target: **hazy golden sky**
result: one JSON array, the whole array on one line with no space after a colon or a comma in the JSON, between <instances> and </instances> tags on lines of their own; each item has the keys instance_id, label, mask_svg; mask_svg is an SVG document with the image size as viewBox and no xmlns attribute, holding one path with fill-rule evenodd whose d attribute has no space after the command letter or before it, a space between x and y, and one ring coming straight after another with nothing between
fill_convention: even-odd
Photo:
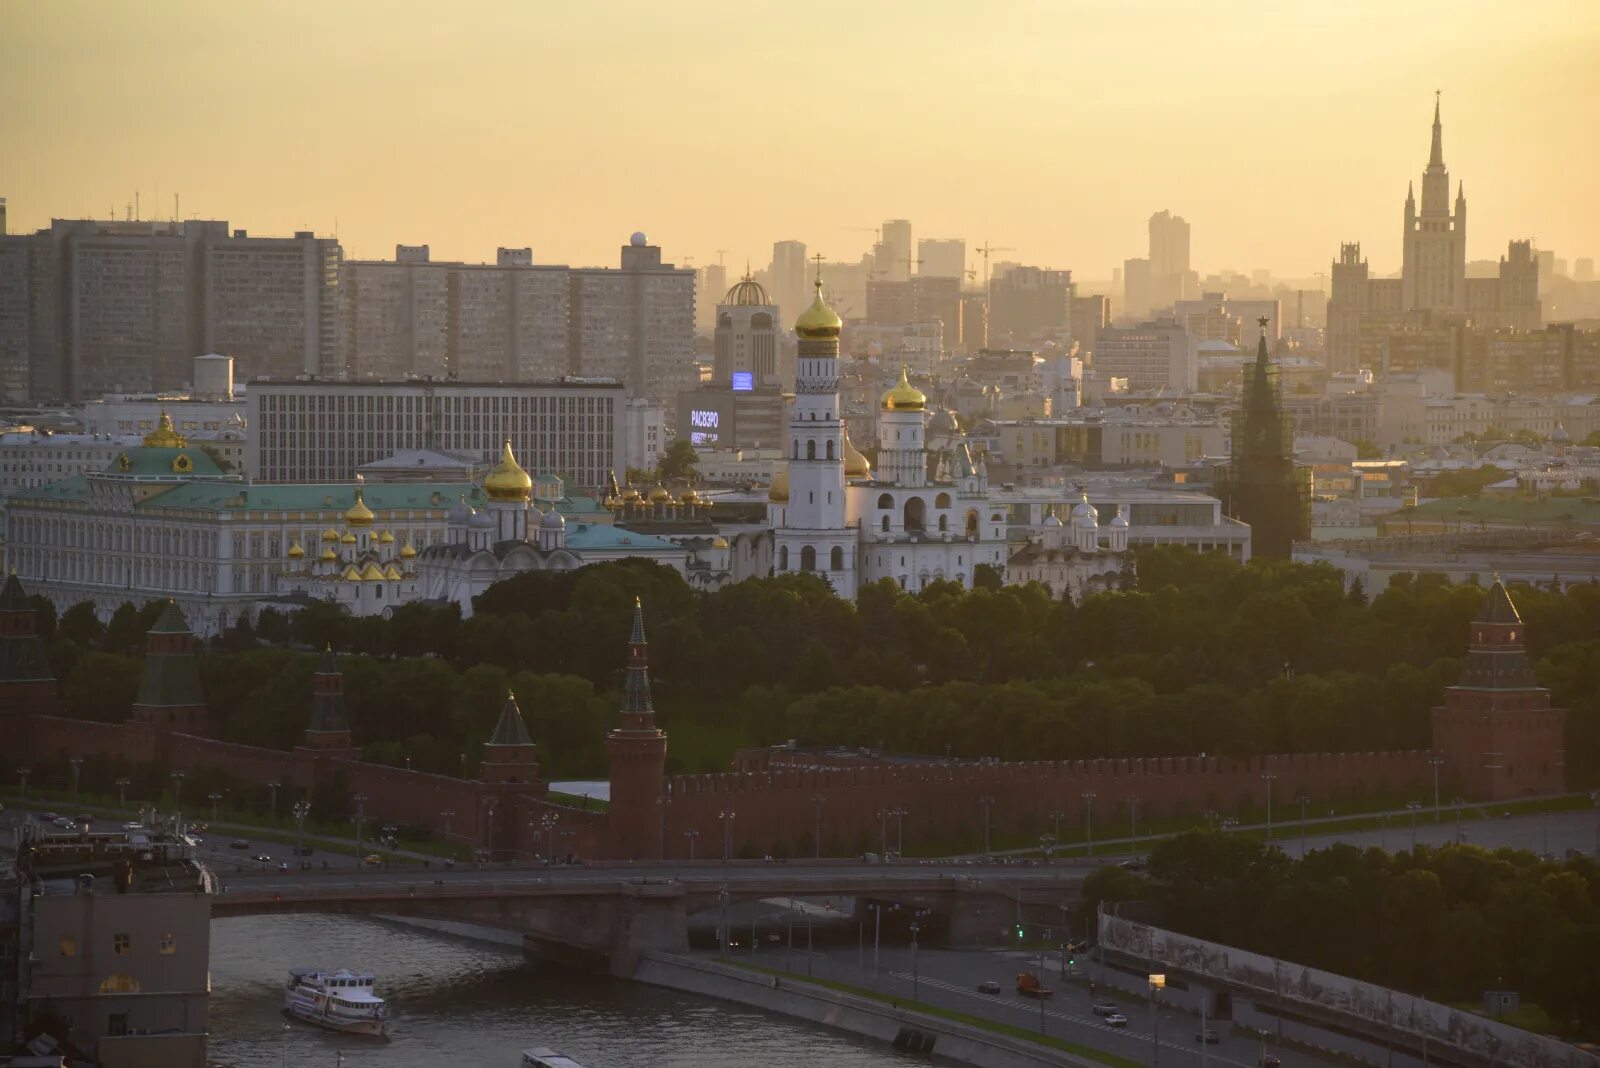
<instances>
[{"instance_id":1,"label":"hazy golden sky","mask_svg":"<svg viewBox=\"0 0 1600 1068\"><path fill-rule=\"evenodd\" d=\"M642 229L674 260L766 263L773 239L798 238L835 259L859 256L880 219L911 218L917 236L959 236L1018 248L1010 257L1102 278L1126 256L1143 255L1147 215L1165 207L1191 220L1196 268L1269 266L1281 273L1324 271L1340 240L1360 239L1376 271L1397 270L1404 189L1425 165L1434 88L1443 89L1446 161L1469 195L1469 258L1497 257L1510 237L1532 237L1561 257L1600 256L1600 0L1249 0L1079 0L1075 2L571 0L81 2L77 0L0 0L0 195L8 196L12 232L44 225L53 216L102 216L141 195L146 215L170 216L176 190L185 216L224 218L255 232L337 231L350 257L389 257L396 242L432 244L435 258L492 259L496 245L532 245L540 262L612 263L631 230Z\"/></svg>"}]
</instances>

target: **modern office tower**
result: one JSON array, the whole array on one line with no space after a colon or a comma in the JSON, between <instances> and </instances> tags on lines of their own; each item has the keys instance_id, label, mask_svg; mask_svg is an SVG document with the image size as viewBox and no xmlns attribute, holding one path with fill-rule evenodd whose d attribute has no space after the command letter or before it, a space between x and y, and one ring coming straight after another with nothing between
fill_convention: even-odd
<instances>
[{"instance_id":1,"label":"modern office tower","mask_svg":"<svg viewBox=\"0 0 1600 1068\"><path fill-rule=\"evenodd\" d=\"M1086 358L1092 353L1098 332L1111 324L1111 304L1109 298L1103 295L1079 296L1073 296L1070 307L1070 318L1071 338L1079 344L1079 356Z\"/></svg>"},{"instance_id":2,"label":"modern office tower","mask_svg":"<svg viewBox=\"0 0 1600 1068\"><path fill-rule=\"evenodd\" d=\"M1465 275L1466 213L1464 187L1458 187L1453 214L1449 200L1449 176L1443 160L1439 103L1437 96L1429 162L1423 174L1421 209L1419 214L1414 187L1408 188L1404 216L1402 285L1404 309L1466 312Z\"/></svg>"},{"instance_id":3,"label":"modern office tower","mask_svg":"<svg viewBox=\"0 0 1600 1068\"><path fill-rule=\"evenodd\" d=\"M709 333L714 329L716 320L716 311L709 298L717 294L725 293L728 287L726 266L719 264L707 264L697 269L697 293L708 299L697 300L696 309L696 333Z\"/></svg>"},{"instance_id":4,"label":"modern office tower","mask_svg":"<svg viewBox=\"0 0 1600 1068\"><path fill-rule=\"evenodd\" d=\"M1163 210L1150 216L1148 225L1149 243L1148 247L1150 298L1152 308L1165 309L1188 297L1190 274L1190 225L1182 218Z\"/></svg>"},{"instance_id":5,"label":"modern office tower","mask_svg":"<svg viewBox=\"0 0 1600 1068\"><path fill-rule=\"evenodd\" d=\"M904 219L892 219L883 221L880 241L875 253L875 266L881 278L892 281L908 281L912 273L913 244L911 222Z\"/></svg>"},{"instance_id":6,"label":"modern office tower","mask_svg":"<svg viewBox=\"0 0 1600 1068\"><path fill-rule=\"evenodd\" d=\"M1093 370L1100 379L1113 381L1125 392L1194 391L1198 386L1197 363L1192 357L1187 336L1181 325L1169 317L1126 328L1107 327L1099 331L1094 344Z\"/></svg>"},{"instance_id":7,"label":"modern office tower","mask_svg":"<svg viewBox=\"0 0 1600 1068\"><path fill-rule=\"evenodd\" d=\"M1122 269L1124 297L1121 318L1137 322L1148 316L1153 308L1151 265L1149 259L1126 259Z\"/></svg>"},{"instance_id":8,"label":"modern office tower","mask_svg":"<svg viewBox=\"0 0 1600 1068\"><path fill-rule=\"evenodd\" d=\"M963 279L966 272L966 247L964 239L938 239L924 238L917 242L918 274L933 277Z\"/></svg>"},{"instance_id":9,"label":"modern office tower","mask_svg":"<svg viewBox=\"0 0 1600 1068\"><path fill-rule=\"evenodd\" d=\"M1072 284L1070 271L1016 266L990 282L989 336L991 345L1003 344L1018 348L1026 347L1033 341L1067 334L1070 330Z\"/></svg>"},{"instance_id":10,"label":"modern office tower","mask_svg":"<svg viewBox=\"0 0 1600 1068\"><path fill-rule=\"evenodd\" d=\"M244 230L229 231L226 221L53 220L49 230L0 238L0 300L10 313L25 298L27 325L1 328L0 370L9 392L20 378L18 338L26 332L27 392L34 399L79 399L112 392L179 388L186 382L192 357L219 350L234 357L245 376L337 373L343 359L339 343L338 274L341 252L336 241L301 232L287 238L252 237Z\"/></svg>"},{"instance_id":11,"label":"modern office tower","mask_svg":"<svg viewBox=\"0 0 1600 1068\"><path fill-rule=\"evenodd\" d=\"M784 240L774 242L772 262L770 270L770 296L779 307L792 309L805 307L809 300L809 287L807 249L806 243L796 240ZM718 291L708 290L712 294Z\"/></svg>"},{"instance_id":12,"label":"modern office tower","mask_svg":"<svg viewBox=\"0 0 1600 1068\"><path fill-rule=\"evenodd\" d=\"M476 383L416 380L401 382L255 381L248 385L249 470L258 482L337 482L352 479L358 467L407 449L455 452L489 462L500 455L506 436L530 471L555 473L575 486L592 489L606 486L611 474L623 475L625 436L622 411L628 393L619 382Z\"/></svg>"},{"instance_id":13,"label":"modern office tower","mask_svg":"<svg viewBox=\"0 0 1600 1068\"><path fill-rule=\"evenodd\" d=\"M910 281L911 317L908 321L914 323L941 322L945 349L953 348L961 332L962 294L962 280L955 276L919 274Z\"/></svg>"},{"instance_id":14,"label":"modern office tower","mask_svg":"<svg viewBox=\"0 0 1600 1068\"><path fill-rule=\"evenodd\" d=\"M663 402L694 383L694 270L662 262L660 246L649 245L643 233L636 233L621 250L620 269L578 268L571 271L569 366L572 373L589 378L608 377L627 384L633 394Z\"/></svg>"}]
</instances>

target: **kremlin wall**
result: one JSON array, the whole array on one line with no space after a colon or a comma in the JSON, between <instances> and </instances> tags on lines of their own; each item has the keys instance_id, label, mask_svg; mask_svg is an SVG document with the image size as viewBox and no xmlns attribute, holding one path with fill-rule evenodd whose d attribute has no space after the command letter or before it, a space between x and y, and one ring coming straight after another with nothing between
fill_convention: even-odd
<instances>
[{"instance_id":1,"label":"kremlin wall","mask_svg":"<svg viewBox=\"0 0 1600 1068\"><path fill-rule=\"evenodd\" d=\"M1193 757L1014 763L898 758L841 750L813 752L788 746L741 751L728 773L666 776L667 735L654 726L642 608L636 604L619 723L607 736L612 798L605 812L552 802L514 695L506 702L474 780L363 762L344 717L342 675L330 649L314 675L304 743L289 752L206 738L207 714L199 688L195 642L175 605L151 629L140 690L129 721L116 725L64 717L27 597L13 574L0 592L0 749L44 761L97 754L169 770L215 769L249 784L282 783L323 810L353 811L357 795L369 821L430 828L435 835L507 860L545 855L624 859L720 858L726 843L733 856L853 856L903 844L906 851L975 851L983 843L985 814L994 846L1033 844L1059 826L1070 841L1091 821L1096 839L1127 836L1132 800L1141 827L1156 819L1239 813L1258 819L1270 797L1281 819L1296 814L1303 794L1311 814L1335 801L1363 798L1429 800L1437 772L1442 796L1484 801L1561 792L1565 714L1534 681L1521 641L1522 623L1505 588L1496 581L1474 621L1463 676L1433 713L1434 749L1402 752L1268 755L1244 759Z\"/></svg>"}]
</instances>

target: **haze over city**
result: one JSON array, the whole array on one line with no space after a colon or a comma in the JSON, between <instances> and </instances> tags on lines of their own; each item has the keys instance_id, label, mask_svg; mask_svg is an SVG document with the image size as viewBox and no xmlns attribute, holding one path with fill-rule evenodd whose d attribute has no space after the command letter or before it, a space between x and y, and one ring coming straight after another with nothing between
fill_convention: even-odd
<instances>
[{"instance_id":1,"label":"haze over city","mask_svg":"<svg viewBox=\"0 0 1600 1068\"><path fill-rule=\"evenodd\" d=\"M1600 14L1588 0L1527 4L1455 2L1227 3L837 3L655 4L341 3L112 5L56 0L4 6L0 53L0 186L9 198L13 232L47 225L51 217L121 217L138 191L145 218L169 218L178 192L184 217L227 218L258 233L337 232L348 257L386 256L396 243L431 243L436 257L483 261L497 246L531 244L540 262L609 263L622 236L641 228L679 261L766 264L773 240L796 237L833 259L855 260L881 218L915 218L920 234L1014 247L1017 258L1101 278L1142 246L1145 217L1165 206L1192 222L1199 269L1266 267L1291 278L1326 270L1340 240L1365 240L1378 273L1401 267L1390 238L1406 181L1421 169L1434 90L1443 90L1448 162L1475 204L1468 259L1498 256L1508 237L1533 237L1543 248L1600 248L1600 201L1591 194L1600 156L1590 107L1600 89Z\"/></svg>"}]
</instances>

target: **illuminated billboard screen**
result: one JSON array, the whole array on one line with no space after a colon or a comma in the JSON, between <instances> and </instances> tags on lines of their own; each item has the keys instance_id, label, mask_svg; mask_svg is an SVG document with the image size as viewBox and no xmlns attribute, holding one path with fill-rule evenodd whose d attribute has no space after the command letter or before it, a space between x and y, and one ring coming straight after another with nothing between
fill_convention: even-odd
<instances>
[{"instance_id":1,"label":"illuminated billboard screen","mask_svg":"<svg viewBox=\"0 0 1600 1068\"><path fill-rule=\"evenodd\" d=\"M753 373L748 371L737 371L732 373L731 389L735 391L753 391L754 387L753 378Z\"/></svg>"},{"instance_id":2,"label":"illuminated billboard screen","mask_svg":"<svg viewBox=\"0 0 1600 1068\"><path fill-rule=\"evenodd\" d=\"M689 414L691 431L690 436L691 444L695 446L714 446L718 440L718 429L720 421L720 412L713 410L691 410Z\"/></svg>"}]
</instances>

